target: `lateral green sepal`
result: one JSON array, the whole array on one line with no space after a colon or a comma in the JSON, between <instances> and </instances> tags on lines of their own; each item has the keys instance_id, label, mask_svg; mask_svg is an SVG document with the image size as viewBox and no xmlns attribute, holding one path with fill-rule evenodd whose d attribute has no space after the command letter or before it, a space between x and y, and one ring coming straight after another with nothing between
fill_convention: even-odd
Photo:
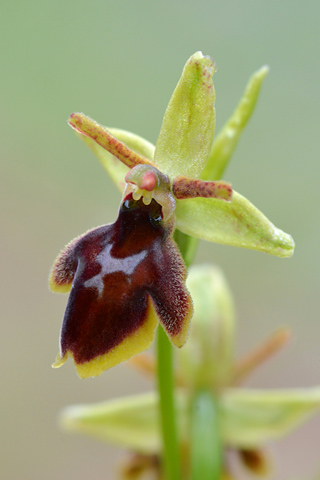
<instances>
[{"instance_id":1,"label":"lateral green sepal","mask_svg":"<svg viewBox=\"0 0 320 480\"><path fill-rule=\"evenodd\" d=\"M219 394L220 428L223 444L239 448L255 448L268 441L275 440L288 434L320 411L320 388L289 390L258 390L231 388L225 389ZM111 443L138 453L149 454L158 454L161 450L161 438L158 412L159 406L158 397L155 392L147 393L90 405L78 405L65 408L61 415L60 422L63 429L78 433L88 435L104 442ZM177 419L182 441L189 441L190 394L185 390L176 390Z\"/></svg>"},{"instance_id":2,"label":"lateral green sepal","mask_svg":"<svg viewBox=\"0 0 320 480\"><path fill-rule=\"evenodd\" d=\"M77 433L88 435L102 441L117 445L142 454L158 454L161 449L161 440L158 410L159 406L158 396L154 391L142 394L111 400L106 402L95 404L70 406L64 409L60 417L60 423L63 429ZM187 398L184 394L178 396L179 425L186 436L186 424L187 420L186 411Z\"/></svg>"},{"instance_id":3,"label":"lateral green sepal","mask_svg":"<svg viewBox=\"0 0 320 480\"><path fill-rule=\"evenodd\" d=\"M220 410L222 417L221 422L224 440L228 444L238 447L255 447L265 442L279 438L289 433L303 423L320 410L320 388L316 388L289 390L273 390L230 389L224 390L220 399Z\"/></svg>"},{"instance_id":4,"label":"lateral green sepal","mask_svg":"<svg viewBox=\"0 0 320 480\"><path fill-rule=\"evenodd\" d=\"M233 198L231 202L226 202L222 200L210 198L196 198L181 200L177 200L176 207L176 227L186 234L202 239L218 243L231 245L260 251L281 257L291 257L294 249L294 242L291 236L277 228L254 206L245 198L233 190Z\"/></svg>"}]
</instances>

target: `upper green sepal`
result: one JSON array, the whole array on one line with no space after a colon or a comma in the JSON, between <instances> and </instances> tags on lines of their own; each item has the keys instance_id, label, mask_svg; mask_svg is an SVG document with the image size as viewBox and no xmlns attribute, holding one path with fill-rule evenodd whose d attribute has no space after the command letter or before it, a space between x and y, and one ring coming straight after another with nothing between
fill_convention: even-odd
<instances>
[{"instance_id":1,"label":"upper green sepal","mask_svg":"<svg viewBox=\"0 0 320 480\"><path fill-rule=\"evenodd\" d=\"M269 70L268 66L264 66L253 74L248 83L241 99L233 113L213 142L212 149L206 165L204 169L201 173L202 180L217 180L221 178L228 163L237 145L243 130L250 118L252 114L258 98L263 81Z\"/></svg>"},{"instance_id":2,"label":"upper green sepal","mask_svg":"<svg viewBox=\"0 0 320 480\"><path fill-rule=\"evenodd\" d=\"M215 65L211 57L203 56L201 52L197 52L187 61L178 84L172 96L165 113L156 148L154 161L158 168L172 179L177 176L182 175L189 177L198 177L205 165L211 150L215 125L215 92L212 77L215 71Z\"/></svg>"},{"instance_id":3,"label":"upper green sepal","mask_svg":"<svg viewBox=\"0 0 320 480\"><path fill-rule=\"evenodd\" d=\"M177 200L176 207L176 227L186 234L202 239L213 242L257 250L277 256L282 257L291 257L294 250L294 242L291 236L277 228L255 207L245 198L233 190L233 198L231 202L210 198L197 198L182 200Z\"/></svg>"}]
</instances>

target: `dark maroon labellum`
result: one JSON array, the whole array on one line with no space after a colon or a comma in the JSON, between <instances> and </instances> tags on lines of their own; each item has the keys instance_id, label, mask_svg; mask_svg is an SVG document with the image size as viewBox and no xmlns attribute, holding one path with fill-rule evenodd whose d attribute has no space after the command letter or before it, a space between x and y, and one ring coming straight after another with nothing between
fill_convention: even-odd
<instances>
[{"instance_id":1,"label":"dark maroon labellum","mask_svg":"<svg viewBox=\"0 0 320 480\"><path fill-rule=\"evenodd\" d=\"M71 353L77 364L82 364L109 352L143 326L150 312L150 299L157 315L175 345L181 346L185 341L192 310L192 303L184 285L186 271L178 250L171 237L172 225L165 225L162 219L161 206L153 199L149 205L145 205L142 199L136 201L129 194L121 206L118 218L115 223L96 228L79 238L62 253L53 270L54 279L57 284L62 283L64 278L74 277L61 333L61 356Z\"/></svg>"}]
</instances>

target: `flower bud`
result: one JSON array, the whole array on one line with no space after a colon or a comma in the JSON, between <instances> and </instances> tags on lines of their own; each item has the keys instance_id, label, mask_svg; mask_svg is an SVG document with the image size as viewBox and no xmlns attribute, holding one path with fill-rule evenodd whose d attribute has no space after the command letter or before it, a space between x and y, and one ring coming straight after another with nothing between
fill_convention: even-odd
<instances>
[{"instance_id":1,"label":"flower bud","mask_svg":"<svg viewBox=\"0 0 320 480\"><path fill-rule=\"evenodd\" d=\"M234 312L232 298L223 274L218 268L207 265L199 265L191 268L187 280L187 284L192 296L194 304L194 316L187 344L178 353L178 365L187 384L196 388L213 388L225 385L230 381L232 369L234 334Z\"/></svg>"}]
</instances>

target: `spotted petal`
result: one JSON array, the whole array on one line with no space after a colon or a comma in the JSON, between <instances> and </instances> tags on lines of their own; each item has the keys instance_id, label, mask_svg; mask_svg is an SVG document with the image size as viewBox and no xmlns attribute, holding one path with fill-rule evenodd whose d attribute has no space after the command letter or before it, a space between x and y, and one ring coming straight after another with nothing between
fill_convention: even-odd
<instances>
[{"instance_id":1,"label":"spotted petal","mask_svg":"<svg viewBox=\"0 0 320 480\"><path fill-rule=\"evenodd\" d=\"M143 200L135 201L131 197L125 200L120 210L118 220L113 224L102 226L90 231L67 246L58 258L52 270L50 285L56 291L63 290L73 282L61 332L60 353L54 366L60 367L69 356L73 358L80 378L98 375L109 368L148 348L152 343L156 326L161 322L173 344L179 347L185 343L187 337L192 309L191 299L184 285L186 271L178 250L171 238L172 226L163 223L161 216L161 207L153 200L150 205L144 205Z\"/></svg>"},{"instance_id":2,"label":"spotted petal","mask_svg":"<svg viewBox=\"0 0 320 480\"><path fill-rule=\"evenodd\" d=\"M293 255L294 243L292 237L274 226L264 215L245 198L233 190L233 197L232 202L209 198L196 198L181 200L177 200L176 209L176 227L186 234L209 241L257 250L281 257L289 257Z\"/></svg>"},{"instance_id":3,"label":"spotted petal","mask_svg":"<svg viewBox=\"0 0 320 480\"><path fill-rule=\"evenodd\" d=\"M117 158L105 148L98 143L92 135L86 134L79 130L79 126L74 125L70 123L79 137L92 151L96 155L100 162L107 172L114 183L121 192L124 190L125 184L125 177L129 170L128 166ZM155 147L150 142L139 136L121 129L111 128L106 128L99 125L101 133L108 132L112 134L116 139L124 144L133 155L135 153L152 163ZM89 122L92 119L88 119Z\"/></svg>"},{"instance_id":4,"label":"spotted petal","mask_svg":"<svg viewBox=\"0 0 320 480\"><path fill-rule=\"evenodd\" d=\"M213 182L214 181L208 182L198 179L192 179L182 176L175 178L172 185L172 191L176 199L184 199L201 197L206 198L216 198L223 199L227 201L231 201L232 197L232 189L231 185L225 182L221 181Z\"/></svg>"}]
</instances>

